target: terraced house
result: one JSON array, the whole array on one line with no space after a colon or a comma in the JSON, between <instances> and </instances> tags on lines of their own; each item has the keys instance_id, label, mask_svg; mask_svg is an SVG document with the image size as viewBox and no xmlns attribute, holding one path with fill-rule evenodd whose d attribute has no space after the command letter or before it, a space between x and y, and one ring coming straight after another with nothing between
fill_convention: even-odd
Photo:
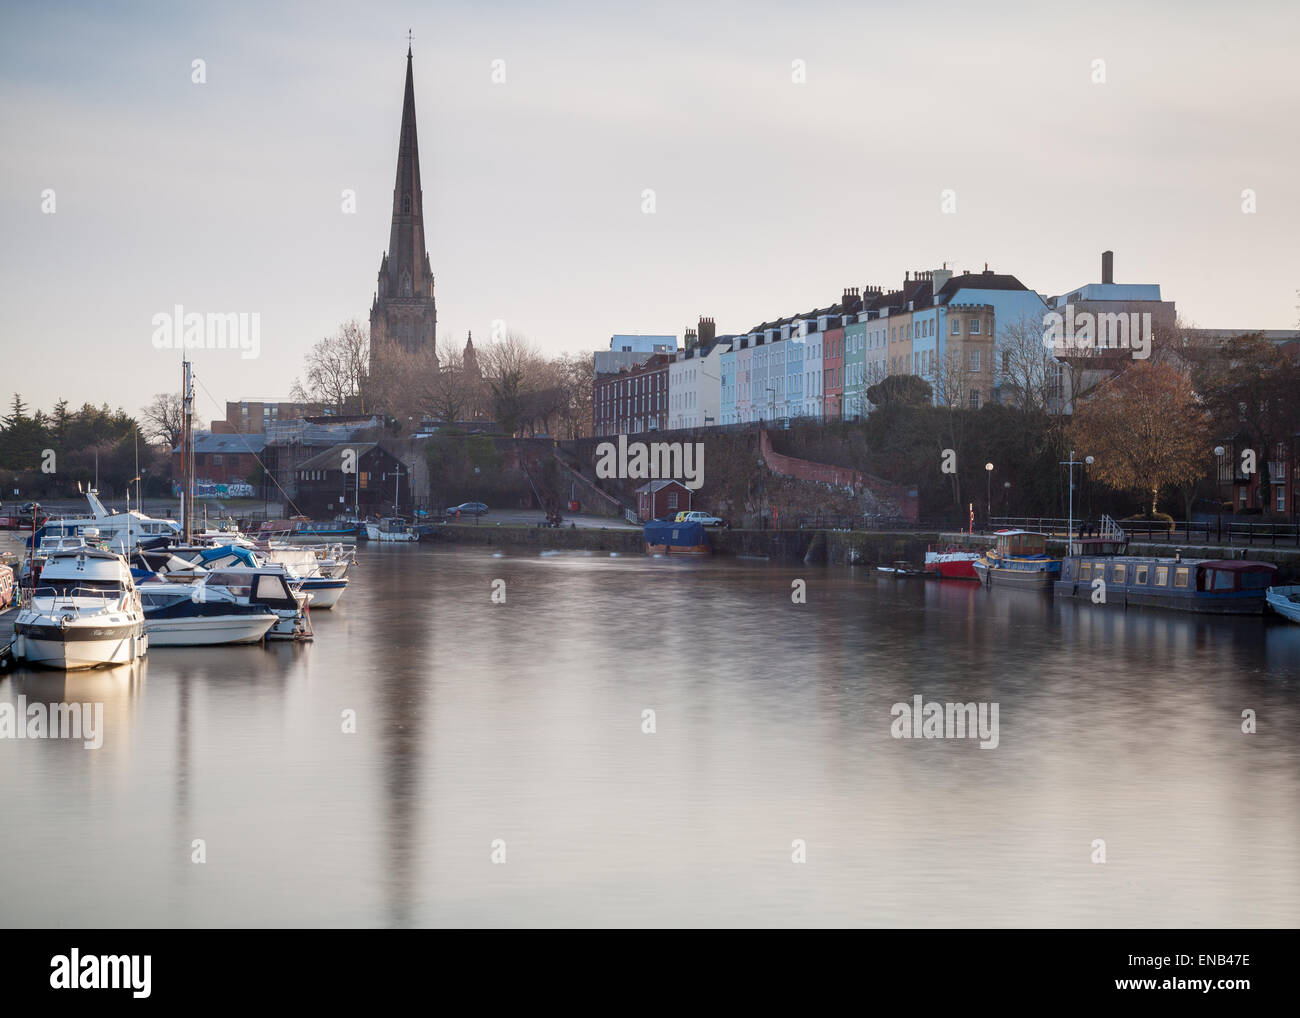
<instances>
[{"instance_id":1,"label":"terraced house","mask_svg":"<svg viewBox=\"0 0 1300 1018\"><path fill-rule=\"evenodd\" d=\"M687 328L685 335L684 349L678 352L669 367L668 411L668 427L672 429L705 427L723 423L722 408L722 355L729 351L734 337L716 337L714 319L701 317L696 328Z\"/></svg>"},{"instance_id":2,"label":"terraced house","mask_svg":"<svg viewBox=\"0 0 1300 1018\"><path fill-rule=\"evenodd\" d=\"M943 269L906 272L901 287L887 292L881 287L845 288L836 304L761 323L742 334L717 337L714 320L701 318L696 329L687 330L686 350L675 351L675 337L636 337L640 340L669 341L674 345L635 350L626 343L615 371L602 373L598 360L595 394L596 433L731 425L793 417L827 420L859 417L874 410L866 392L890 375L916 375L929 383L936 403L976 408L1010 395L1008 342L1032 338L1041 327L1048 303L1014 276L985 268L981 273ZM1086 302L1113 299L1108 253L1102 285L1069 295ZM1158 288L1148 287L1130 299L1159 300ZM1068 413L1068 394L1054 404L1056 410Z\"/></svg>"}]
</instances>

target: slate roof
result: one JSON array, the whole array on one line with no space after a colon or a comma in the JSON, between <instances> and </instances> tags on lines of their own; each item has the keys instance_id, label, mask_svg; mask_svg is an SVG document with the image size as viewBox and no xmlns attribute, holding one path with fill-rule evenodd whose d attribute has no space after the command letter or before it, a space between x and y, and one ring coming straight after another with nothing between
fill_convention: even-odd
<instances>
[{"instance_id":1,"label":"slate roof","mask_svg":"<svg viewBox=\"0 0 1300 1018\"><path fill-rule=\"evenodd\" d=\"M635 489L636 493L651 492L656 492L670 485L677 485L684 488L686 487L682 482L671 479L660 479L648 482Z\"/></svg>"},{"instance_id":2,"label":"slate roof","mask_svg":"<svg viewBox=\"0 0 1300 1018\"><path fill-rule=\"evenodd\" d=\"M260 454L267 443L266 435L254 433L247 434L197 432L193 436L194 451L198 454ZM174 454L179 452L179 445L173 449Z\"/></svg>"},{"instance_id":3,"label":"slate roof","mask_svg":"<svg viewBox=\"0 0 1300 1018\"><path fill-rule=\"evenodd\" d=\"M299 472L311 470L320 471L336 471L341 470L343 453L347 450L356 450L358 459L366 453L377 447L378 443L348 443L344 442L315 455L300 463L295 469Z\"/></svg>"},{"instance_id":4,"label":"slate roof","mask_svg":"<svg viewBox=\"0 0 1300 1018\"><path fill-rule=\"evenodd\" d=\"M977 273L973 272L955 275L946 282L937 295L938 303L946 303L961 289L970 289L1024 291L1029 289L1013 275L995 273L990 270Z\"/></svg>"}]
</instances>

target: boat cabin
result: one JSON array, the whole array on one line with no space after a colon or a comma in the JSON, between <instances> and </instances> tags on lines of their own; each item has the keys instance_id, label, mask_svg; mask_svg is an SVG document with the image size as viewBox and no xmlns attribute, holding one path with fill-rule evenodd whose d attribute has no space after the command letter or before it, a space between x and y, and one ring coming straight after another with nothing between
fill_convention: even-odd
<instances>
[{"instance_id":1,"label":"boat cabin","mask_svg":"<svg viewBox=\"0 0 1300 1018\"><path fill-rule=\"evenodd\" d=\"M1044 556L1046 552L1046 534L1017 530L997 532L996 552L1003 557L1025 557Z\"/></svg>"}]
</instances>

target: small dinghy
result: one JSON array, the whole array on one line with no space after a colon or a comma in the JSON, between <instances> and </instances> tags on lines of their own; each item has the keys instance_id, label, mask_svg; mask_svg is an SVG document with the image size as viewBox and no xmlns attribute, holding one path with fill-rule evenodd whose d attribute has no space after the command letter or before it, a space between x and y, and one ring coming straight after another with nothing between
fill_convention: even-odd
<instances>
[{"instance_id":1,"label":"small dinghy","mask_svg":"<svg viewBox=\"0 0 1300 1018\"><path fill-rule=\"evenodd\" d=\"M895 578L923 578L927 575L925 570L904 560L898 560L888 566L877 566L877 571L895 576Z\"/></svg>"},{"instance_id":2,"label":"small dinghy","mask_svg":"<svg viewBox=\"0 0 1300 1018\"><path fill-rule=\"evenodd\" d=\"M1274 611L1293 622L1300 623L1300 584L1291 586L1271 587L1267 588L1266 595L1267 602Z\"/></svg>"}]
</instances>

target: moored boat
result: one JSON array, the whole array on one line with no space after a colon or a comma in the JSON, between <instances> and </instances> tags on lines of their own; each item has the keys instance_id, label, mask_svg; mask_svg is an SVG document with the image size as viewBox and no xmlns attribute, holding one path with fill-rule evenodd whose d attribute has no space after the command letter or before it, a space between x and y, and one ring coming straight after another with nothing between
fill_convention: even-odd
<instances>
[{"instance_id":1,"label":"moored boat","mask_svg":"<svg viewBox=\"0 0 1300 1018\"><path fill-rule=\"evenodd\" d=\"M221 588L209 587L201 581L188 584L169 582L141 584L141 594L145 617L145 627L152 647L173 646L206 646L260 643L279 620L278 616L263 605L242 603Z\"/></svg>"},{"instance_id":2,"label":"moored boat","mask_svg":"<svg viewBox=\"0 0 1300 1018\"><path fill-rule=\"evenodd\" d=\"M896 578L925 578L926 570L904 560L898 560L887 566L883 565L876 567L878 572L892 575Z\"/></svg>"},{"instance_id":3,"label":"moored boat","mask_svg":"<svg viewBox=\"0 0 1300 1018\"><path fill-rule=\"evenodd\" d=\"M1268 604L1274 611L1293 622L1300 623L1300 584L1291 586L1269 587L1266 592L1266 600Z\"/></svg>"},{"instance_id":4,"label":"moored boat","mask_svg":"<svg viewBox=\"0 0 1300 1018\"><path fill-rule=\"evenodd\" d=\"M364 527L368 539L373 541L388 542L414 542L419 540L419 535L408 525L406 521L396 517L383 518L377 522L367 522Z\"/></svg>"},{"instance_id":5,"label":"moored boat","mask_svg":"<svg viewBox=\"0 0 1300 1018\"><path fill-rule=\"evenodd\" d=\"M39 545L43 539L64 537L75 538L93 530L97 538L116 551L126 553L142 540L163 537L174 540L180 536L182 530L175 520L149 517L136 509L121 513L106 509L94 488L84 493L90 508L90 516L49 519L33 535L35 544Z\"/></svg>"},{"instance_id":6,"label":"moored boat","mask_svg":"<svg viewBox=\"0 0 1300 1018\"><path fill-rule=\"evenodd\" d=\"M84 547L50 553L36 587L24 595L24 602L15 619L11 649L14 659L50 668L70 670L133 662L147 653L148 642L140 596L125 558L109 550Z\"/></svg>"},{"instance_id":7,"label":"moored boat","mask_svg":"<svg viewBox=\"0 0 1300 1018\"><path fill-rule=\"evenodd\" d=\"M277 568L285 573L291 587L307 594L311 608L326 610L335 606L349 585L349 580L342 576L324 576L316 566L317 560L314 554L307 552L300 562L290 562L263 551L234 546L213 548L200 552L194 560L197 565L209 570L238 566L248 568Z\"/></svg>"},{"instance_id":8,"label":"moored boat","mask_svg":"<svg viewBox=\"0 0 1300 1018\"><path fill-rule=\"evenodd\" d=\"M980 551L951 546L936 551L933 546L925 554L925 569L934 573L942 579L978 580L973 564L980 558Z\"/></svg>"},{"instance_id":9,"label":"moored boat","mask_svg":"<svg viewBox=\"0 0 1300 1018\"><path fill-rule=\"evenodd\" d=\"M658 520L650 520L643 525L643 535L647 554L654 555L685 556L704 556L710 554L709 538L703 526L696 522L681 522Z\"/></svg>"},{"instance_id":10,"label":"moored boat","mask_svg":"<svg viewBox=\"0 0 1300 1018\"><path fill-rule=\"evenodd\" d=\"M1046 535L1022 530L1003 530L996 533L996 546L983 553L972 565L978 580L989 586L1001 586L1032 590L1051 591L1053 582L1060 576L1061 559L1048 556L1046 549Z\"/></svg>"},{"instance_id":11,"label":"moored boat","mask_svg":"<svg viewBox=\"0 0 1300 1018\"><path fill-rule=\"evenodd\" d=\"M1153 607L1214 614L1261 614L1265 607L1267 590L1277 568L1274 564L1255 560L1205 560L1148 556L1079 554L1066 557L1054 591L1057 597L1090 601L1096 604L1125 607Z\"/></svg>"}]
</instances>

